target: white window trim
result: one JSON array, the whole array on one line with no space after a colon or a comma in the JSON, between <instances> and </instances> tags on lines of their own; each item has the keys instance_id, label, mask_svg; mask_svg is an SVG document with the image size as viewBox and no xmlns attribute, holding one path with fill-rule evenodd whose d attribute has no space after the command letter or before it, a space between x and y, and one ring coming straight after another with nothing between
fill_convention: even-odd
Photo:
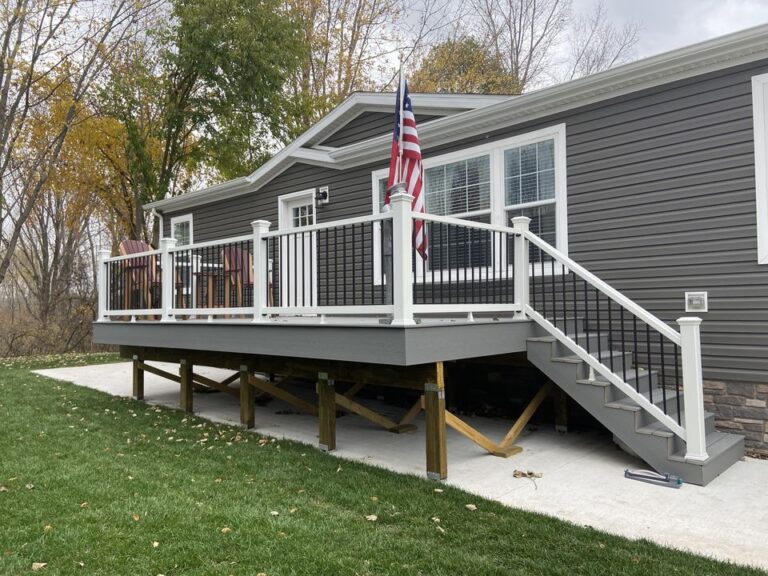
<instances>
[{"instance_id":1,"label":"white window trim","mask_svg":"<svg viewBox=\"0 0 768 576\"><path fill-rule=\"evenodd\" d=\"M768 74L752 76L752 95L754 139L754 154L756 201L757 234L758 264L768 264Z\"/></svg>"},{"instance_id":2,"label":"white window trim","mask_svg":"<svg viewBox=\"0 0 768 576\"><path fill-rule=\"evenodd\" d=\"M170 234L171 238L175 238L174 233L174 228L176 224L187 222L189 223L189 245L194 244L193 223L193 215L194 214L190 213L179 216L172 217L170 221Z\"/></svg>"},{"instance_id":3,"label":"white window trim","mask_svg":"<svg viewBox=\"0 0 768 576\"><path fill-rule=\"evenodd\" d=\"M490 213L490 224L507 226L504 184L504 150L549 139L554 139L555 195L554 200L535 201L514 206L519 209L554 203L555 207L556 249L568 256L567 183L566 128L565 122L555 125L523 134L436 156L425 157L422 162L424 169L461 160L465 160L486 154L490 154L490 208L471 212L458 217ZM378 195L378 181L388 176L388 167L371 172L372 190L372 214L379 214ZM381 284L381 277L378 250L374 250L374 284ZM380 226L375 226L374 231L374 246L380 246ZM440 275L440 270L433 270L433 275ZM417 280L422 279L420 274Z\"/></svg>"},{"instance_id":4,"label":"white window trim","mask_svg":"<svg viewBox=\"0 0 768 576\"><path fill-rule=\"evenodd\" d=\"M311 200L313 205L312 218L312 224L316 224L316 188L311 188L278 196L278 229L283 230L290 227L291 219L291 215L288 209L288 204L293 201L306 198Z\"/></svg>"}]
</instances>

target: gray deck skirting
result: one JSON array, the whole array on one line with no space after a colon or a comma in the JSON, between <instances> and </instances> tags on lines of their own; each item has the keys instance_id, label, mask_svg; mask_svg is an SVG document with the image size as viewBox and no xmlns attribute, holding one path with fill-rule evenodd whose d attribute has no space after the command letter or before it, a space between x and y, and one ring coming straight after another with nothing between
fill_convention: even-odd
<instances>
[{"instance_id":1,"label":"gray deck skirting","mask_svg":"<svg viewBox=\"0 0 768 576\"><path fill-rule=\"evenodd\" d=\"M466 322L416 325L412 327L394 327L386 325L343 325L283 323L258 324L233 322L94 322L93 342L103 344L196 350L357 362L399 366L405 366L518 352L524 352L531 327L530 321L506 321Z\"/></svg>"}]
</instances>

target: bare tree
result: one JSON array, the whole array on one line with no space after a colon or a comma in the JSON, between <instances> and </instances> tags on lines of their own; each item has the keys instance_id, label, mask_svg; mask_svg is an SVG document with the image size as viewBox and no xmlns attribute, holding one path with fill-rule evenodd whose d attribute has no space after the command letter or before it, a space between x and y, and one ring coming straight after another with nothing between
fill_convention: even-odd
<instances>
[{"instance_id":1,"label":"bare tree","mask_svg":"<svg viewBox=\"0 0 768 576\"><path fill-rule=\"evenodd\" d=\"M79 107L97 80L115 48L134 30L133 26L152 2L137 0L99 0L83 4L75 0L3 0L0 4L0 285L4 281L24 226L54 169L65 140L78 115ZM51 117L45 133L30 133L29 125L38 109L45 107L49 99L65 85L69 91L70 104L55 117Z\"/></svg>"},{"instance_id":2,"label":"bare tree","mask_svg":"<svg viewBox=\"0 0 768 576\"><path fill-rule=\"evenodd\" d=\"M396 78L399 61L409 61L442 30L455 21L457 15L449 9L450 0L422 0L416 3L399 0L289 0L290 7L302 27L302 34L307 52L299 69L289 83L288 94L295 106L291 119L295 124L288 127L286 136L291 138L304 131L313 122L354 91L388 88Z\"/></svg>"},{"instance_id":3,"label":"bare tree","mask_svg":"<svg viewBox=\"0 0 768 576\"><path fill-rule=\"evenodd\" d=\"M569 22L570 0L472 0L475 16L476 35L490 45L497 59L502 62L508 73L516 77L521 90L525 90L538 82L550 71L554 54L554 50Z\"/></svg>"},{"instance_id":4,"label":"bare tree","mask_svg":"<svg viewBox=\"0 0 768 576\"><path fill-rule=\"evenodd\" d=\"M635 46L639 38L640 25L636 22L629 22L618 28L609 19L604 0L598 0L591 13L575 18L568 32L569 59L560 79L569 80L602 71L630 60Z\"/></svg>"}]
</instances>

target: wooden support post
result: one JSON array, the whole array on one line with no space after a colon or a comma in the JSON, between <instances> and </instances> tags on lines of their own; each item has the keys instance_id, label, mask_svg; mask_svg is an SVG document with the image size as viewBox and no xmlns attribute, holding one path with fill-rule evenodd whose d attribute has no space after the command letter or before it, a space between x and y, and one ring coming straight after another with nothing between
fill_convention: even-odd
<instances>
[{"instance_id":1,"label":"wooden support post","mask_svg":"<svg viewBox=\"0 0 768 576\"><path fill-rule=\"evenodd\" d=\"M192 362L187 359L180 359L180 410L191 413L193 410L193 367Z\"/></svg>"},{"instance_id":2,"label":"wooden support post","mask_svg":"<svg viewBox=\"0 0 768 576\"><path fill-rule=\"evenodd\" d=\"M133 357L133 398L137 400L144 400L144 372L140 358L136 354Z\"/></svg>"},{"instance_id":3,"label":"wooden support post","mask_svg":"<svg viewBox=\"0 0 768 576\"><path fill-rule=\"evenodd\" d=\"M240 419L241 423L246 430L255 427L255 390L250 381L250 371L248 365L240 365Z\"/></svg>"},{"instance_id":4,"label":"wooden support post","mask_svg":"<svg viewBox=\"0 0 768 576\"><path fill-rule=\"evenodd\" d=\"M425 383L424 405L426 418L426 465L428 478L442 480L447 477L447 460L446 437L444 369L442 362L437 362L434 382Z\"/></svg>"},{"instance_id":5,"label":"wooden support post","mask_svg":"<svg viewBox=\"0 0 768 576\"><path fill-rule=\"evenodd\" d=\"M553 391L555 428L557 432L563 434L568 432L568 396L561 388L555 387Z\"/></svg>"},{"instance_id":6,"label":"wooden support post","mask_svg":"<svg viewBox=\"0 0 768 576\"><path fill-rule=\"evenodd\" d=\"M319 445L322 450L327 451L335 450L336 446L336 397L334 381L329 378L327 373L323 372L319 372L317 385L319 416Z\"/></svg>"}]
</instances>

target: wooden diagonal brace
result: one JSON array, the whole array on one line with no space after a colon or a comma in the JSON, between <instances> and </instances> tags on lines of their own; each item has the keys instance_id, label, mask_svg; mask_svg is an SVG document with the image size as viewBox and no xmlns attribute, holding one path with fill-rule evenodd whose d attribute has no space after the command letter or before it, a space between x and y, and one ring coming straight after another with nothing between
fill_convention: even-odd
<instances>
[{"instance_id":1,"label":"wooden diagonal brace","mask_svg":"<svg viewBox=\"0 0 768 576\"><path fill-rule=\"evenodd\" d=\"M499 445L505 448L512 445L526 426L541 404L550 392L552 388L552 382L548 381L537 393L529 403Z\"/></svg>"},{"instance_id":2,"label":"wooden diagonal brace","mask_svg":"<svg viewBox=\"0 0 768 576\"><path fill-rule=\"evenodd\" d=\"M402 433L414 431L416 427L410 424L399 424L388 418L347 397L343 394L335 393L335 400L337 405L366 419L382 427L391 432L398 433Z\"/></svg>"},{"instance_id":3,"label":"wooden diagonal brace","mask_svg":"<svg viewBox=\"0 0 768 576\"><path fill-rule=\"evenodd\" d=\"M170 373L156 367L147 364L143 362L138 363L140 369L151 373L175 382L180 384L181 380L180 376Z\"/></svg>"},{"instance_id":4,"label":"wooden diagonal brace","mask_svg":"<svg viewBox=\"0 0 768 576\"><path fill-rule=\"evenodd\" d=\"M254 375L249 375L249 383L256 388L290 404L296 408L308 414L318 416L318 407L276 386L265 379Z\"/></svg>"},{"instance_id":5,"label":"wooden diagonal brace","mask_svg":"<svg viewBox=\"0 0 768 576\"><path fill-rule=\"evenodd\" d=\"M203 376L199 374L193 373L192 377L194 382L201 384L208 387L231 395L238 398L240 394L237 389L230 388L224 383L228 381L233 381L231 376L226 379L221 383ZM235 373L235 379L239 378L239 373Z\"/></svg>"},{"instance_id":6,"label":"wooden diagonal brace","mask_svg":"<svg viewBox=\"0 0 768 576\"><path fill-rule=\"evenodd\" d=\"M450 412L445 411L445 420L446 424L472 441L490 453L495 456L506 458L518 453L522 451L522 448L518 446L504 446L493 442L477 430Z\"/></svg>"}]
</instances>

